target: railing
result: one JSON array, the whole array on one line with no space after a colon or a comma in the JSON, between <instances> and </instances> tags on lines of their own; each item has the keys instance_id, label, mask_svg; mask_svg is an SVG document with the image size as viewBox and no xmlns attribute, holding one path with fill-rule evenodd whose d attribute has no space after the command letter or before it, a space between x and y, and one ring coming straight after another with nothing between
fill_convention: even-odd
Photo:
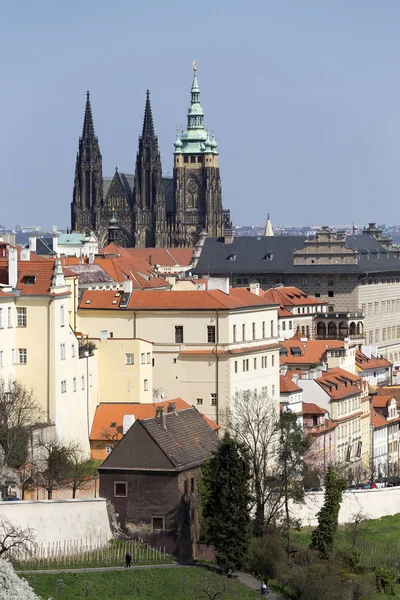
<instances>
[{"instance_id":1,"label":"railing","mask_svg":"<svg viewBox=\"0 0 400 600\"><path fill-rule=\"evenodd\" d=\"M365 334L362 333L358 334L332 334L326 333L328 334L322 335L317 334L315 339L320 340L342 340L346 339L355 340L365 340Z\"/></svg>"}]
</instances>

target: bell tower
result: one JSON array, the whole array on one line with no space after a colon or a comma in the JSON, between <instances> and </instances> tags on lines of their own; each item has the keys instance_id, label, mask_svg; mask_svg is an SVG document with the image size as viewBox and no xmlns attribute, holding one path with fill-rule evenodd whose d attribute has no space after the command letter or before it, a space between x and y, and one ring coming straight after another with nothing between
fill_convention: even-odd
<instances>
[{"instance_id":1,"label":"bell tower","mask_svg":"<svg viewBox=\"0 0 400 600\"><path fill-rule=\"evenodd\" d=\"M187 128L180 136L177 132L174 155L174 174L175 223L171 243L178 246L191 246L196 244L201 232L205 230L210 237L221 237L223 233L224 221L229 220L229 211L223 211L222 200L221 183L218 162L219 155L214 135L210 138L208 133L204 128L204 115L200 102L200 89L198 83L196 61L193 62L193 78L191 90L191 100L187 115Z\"/></svg>"}]
</instances>

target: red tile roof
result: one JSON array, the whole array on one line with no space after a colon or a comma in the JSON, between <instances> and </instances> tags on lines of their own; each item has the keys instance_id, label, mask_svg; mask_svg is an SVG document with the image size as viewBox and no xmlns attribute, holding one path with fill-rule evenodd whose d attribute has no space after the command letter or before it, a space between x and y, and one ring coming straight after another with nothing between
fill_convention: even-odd
<instances>
[{"instance_id":1,"label":"red tile roof","mask_svg":"<svg viewBox=\"0 0 400 600\"><path fill-rule=\"evenodd\" d=\"M362 371L369 369L376 369L381 368L388 367L392 366L392 363L384 357L378 357L371 355L370 359L363 353L357 349L355 359L357 368Z\"/></svg>"},{"instance_id":2,"label":"red tile roof","mask_svg":"<svg viewBox=\"0 0 400 600\"><path fill-rule=\"evenodd\" d=\"M35 260L25 261L18 261L18 278L17 289L21 291L21 295L47 295L51 293L50 290L54 273L55 262L55 258L44 260ZM0 281L6 277L6 281L8 281L8 259L0 258ZM68 273L68 276L75 276L72 273Z\"/></svg>"},{"instance_id":3,"label":"red tile roof","mask_svg":"<svg viewBox=\"0 0 400 600\"><path fill-rule=\"evenodd\" d=\"M298 333L292 338L281 342L282 348L286 348L288 353L287 356L281 356L281 364L294 365L304 364L309 365L322 362L325 358L327 350L332 349L340 349L344 348L344 342L339 340L314 340L300 341L305 337ZM291 348L295 348L293 347L300 348L301 354L300 356L294 356L291 352Z\"/></svg>"},{"instance_id":4,"label":"red tile roof","mask_svg":"<svg viewBox=\"0 0 400 600\"><path fill-rule=\"evenodd\" d=\"M326 414L327 411L322 408L314 403L304 403L303 401L302 406L302 410L303 414L307 414L318 415L316 414L322 415Z\"/></svg>"},{"instance_id":5,"label":"red tile roof","mask_svg":"<svg viewBox=\"0 0 400 600\"><path fill-rule=\"evenodd\" d=\"M127 308L133 310L228 310L240 308L268 306L269 302L243 288L231 288L229 295L219 290L198 290L172 291L164 290L134 291L131 295ZM85 290L80 303L80 308L111 309L119 309L120 296L116 297L115 292L102 290Z\"/></svg>"},{"instance_id":6,"label":"red tile roof","mask_svg":"<svg viewBox=\"0 0 400 600\"><path fill-rule=\"evenodd\" d=\"M141 259L152 265L157 265L165 267L184 266L190 266L194 248L123 248L112 243L105 247L100 252L105 255L109 254L120 255L121 257L125 257L129 256L135 258Z\"/></svg>"},{"instance_id":7,"label":"red tile roof","mask_svg":"<svg viewBox=\"0 0 400 600\"><path fill-rule=\"evenodd\" d=\"M311 296L294 286L288 287L283 286L281 287L272 288L263 292L263 297L269 298L271 303L276 303L283 307L305 306L310 305L314 306L328 304L314 297L315 296Z\"/></svg>"},{"instance_id":8,"label":"red tile roof","mask_svg":"<svg viewBox=\"0 0 400 600\"><path fill-rule=\"evenodd\" d=\"M291 393L299 391L302 391L302 387L301 389L292 379L291 374L288 372L285 376L281 375L280 378L280 393L282 394Z\"/></svg>"},{"instance_id":9,"label":"red tile roof","mask_svg":"<svg viewBox=\"0 0 400 600\"><path fill-rule=\"evenodd\" d=\"M372 398L372 406L375 408L385 408L388 404L393 398L393 396L379 395L373 395Z\"/></svg>"},{"instance_id":10,"label":"red tile roof","mask_svg":"<svg viewBox=\"0 0 400 600\"><path fill-rule=\"evenodd\" d=\"M178 412L190 408L189 404L181 398L177 398L161 402L153 403L102 403L96 409L89 439L90 441L107 440L107 431L117 432L119 440L123 433L123 417L126 415L134 415L135 419L147 419L155 416L157 408L162 407L166 409L170 403L174 403ZM213 430L218 430L219 426L213 421L204 415L202 416ZM110 427L111 423L116 423L114 427Z\"/></svg>"},{"instance_id":11,"label":"red tile roof","mask_svg":"<svg viewBox=\"0 0 400 600\"><path fill-rule=\"evenodd\" d=\"M360 394L362 390L360 384L362 383L360 378L340 368L335 368L327 370L322 377L315 379L319 386L329 395L332 400L338 400L353 396L353 395Z\"/></svg>"},{"instance_id":12,"label":"red tile roof","mask_svg":"<svg viewBox=\"0 0 400 600\"><path fill-rule=\"evenodd\" d=\"M378 411L373 410L372 413L372 417L371 419L373 427L376 428L386 426L389 424L388 422L382 414Z\"/></svg>"}]
</instances>

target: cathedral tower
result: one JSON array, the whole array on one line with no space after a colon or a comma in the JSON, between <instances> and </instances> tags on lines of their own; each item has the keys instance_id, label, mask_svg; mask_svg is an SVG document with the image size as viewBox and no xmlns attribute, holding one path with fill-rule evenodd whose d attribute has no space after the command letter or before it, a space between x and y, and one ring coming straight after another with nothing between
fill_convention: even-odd
<instances>
[{"instance_id":1,"label":"cathedral tower","mask_svg":"<svg viewBox=\"0 0 400 600\"><path fill-rule=\"evenodd\" d=\"M133 195L133 239L135 247L151 247L162 246L166 244L165 233L166 220L164 188L162 177L162 168L157 136L155 134L149 89L147 91L142 134L139 138L139 145L136 160Z\"/></svg>"},{"instance_id":2,"label":"cathedral tower","mask_svg":"<svg viewBox=\"0 0 400 600\"><path fill-rule=\"evenodd\" d=\"M196 65L194 62L194 71L191 92L191 102L187 115L187 129L175 140L174 165L174 177L175 215L174 232L171 241L172 245L194 246L197 241L201 231L205 230L210 237L219 237L223 235L224 222L229 220L229 211L223 211L222 200L221 183L218 162L217 144L213 134L211 139L203 124L204 115L200 102L200 92L196 72Z\"/></svg>"},{"instance_id":3,"label":"cathedral tower","mask_svg":"<svg viewBox=\"0 0 400 600\"><path fill-rule=\"evenodd\" d=\"M89 91L87 93L85 112L82 134L79 140L79 147L76 162L75 175L73 193L73 200L71 206L71 220L72 230L84 232L89 232L97 229L96 216L96 210L101 208L103 195L102 158L100 151L98 140L95 134Z\"/></svg>"}]
</instances>

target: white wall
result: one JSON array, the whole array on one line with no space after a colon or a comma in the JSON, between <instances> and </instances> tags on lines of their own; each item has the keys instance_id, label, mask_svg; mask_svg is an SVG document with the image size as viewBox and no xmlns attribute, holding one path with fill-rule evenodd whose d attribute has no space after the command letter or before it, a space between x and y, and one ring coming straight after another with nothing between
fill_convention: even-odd
<instances>
[{"instance_id":1,"label":"white wall","mask_svg":"<svg viewBox=\"0 0 400 600\"><path fill-rule=\"evenodd\" d=\"M361 509L363 513L369 519L376 519L385 516L400 513L400 488L397 487L393 488L389 488L366 490L357 490L353 492L344 492L343 498L339 514L339 524L351 522L353 516ZM317 514L324 502L324 492L316 492L314 493L305 493L305 505L291 504L290 508L294 518L300 520L302 526L313 526L317 525Z\"/></svg>"},{"instance_id":2,"label":"white wall","mask_svg":"<svg viewBox=\"0 0 400 600\"><path fill-rule=\"evenodd\" d=\"M94 499L26 501L16 502L0 502L0 518L5 517L16 526L31 527L34 531L36 543L45 545L57 542L75 541L99 547L112 537L106 506L106 500L101 498Z\"/></svg>"}]
</instances>

